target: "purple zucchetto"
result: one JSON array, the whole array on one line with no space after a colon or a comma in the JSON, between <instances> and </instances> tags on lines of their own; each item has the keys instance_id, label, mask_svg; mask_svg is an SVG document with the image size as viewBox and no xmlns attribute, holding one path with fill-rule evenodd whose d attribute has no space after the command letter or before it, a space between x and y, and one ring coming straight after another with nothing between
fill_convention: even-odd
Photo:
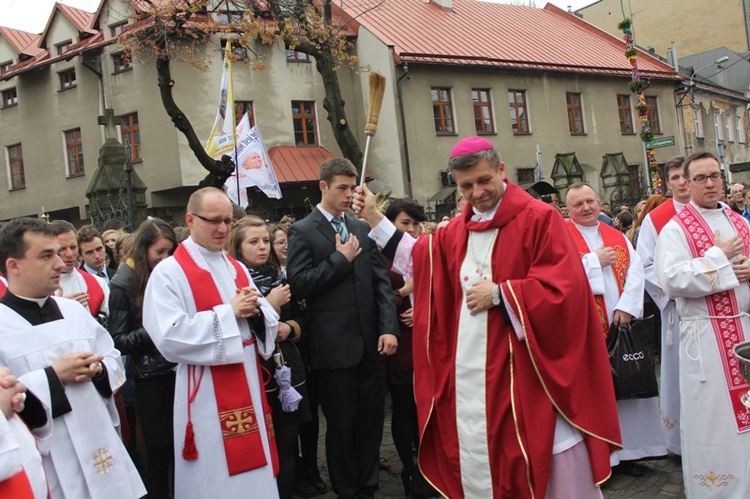
<instances>
[{"instance_id":1,"label":"purple zucchetto","mask_svg":"<svg viewBox=\"0 0 750 499\"><path fill-rule=\"evenodd\" d=\"M448 158L453 158L459 156L476 153L492 149L495 147L493 143L479 136L472 136L460 140L452 149Z\"/></svg>"}]
</instances>

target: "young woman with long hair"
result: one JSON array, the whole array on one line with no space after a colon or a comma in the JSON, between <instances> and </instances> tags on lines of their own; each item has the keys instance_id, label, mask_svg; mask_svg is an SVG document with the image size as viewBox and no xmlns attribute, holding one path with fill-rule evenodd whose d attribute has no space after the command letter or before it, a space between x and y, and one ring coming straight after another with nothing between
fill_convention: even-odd
<instances>
[{"instance_id":1,"label":"young woman with long hair","mask_svg":"<svg viewBox=\"0 0 750 499\"><path fill-rule=\"evenodd\" d=\"M269 360L263 360L265 390L272 414L280 468L277 480L280 499L291 499L294 493L297 450L297 441L300 425L311 418L306 391L306 369L295 343L300 339L304 322L304 315L297 303L290 295L289 286L279 272L278 268L268 262L272 252L269 232L264 221L256 216L245 216L234 225L230 236L227 251L232 256L247 266L254 283L280 315L277 339L277 351ZM285 407L280 399L282 395L274 374L279 366L289 367L291 371L291 385L302 397L297 408Z\"/></svg>"},{"instance_id":2,"label":"young woman with long hair","mask_svg":"<svg viewBox=\"0 0 750 499\"><path fill-rule=\"evenodd\" d=\"M149 499L168 499L170 492L169 469L174 460L173 441L173 405L175 381L175 365L167 361L158 351L142 324L143 299L147 282L155 266L174 252L176 245L174 232L164 220L153 218L144 221L132 237L132 245L127 258L121 262L115 275L111 281L109 304L110 309L109 329L117 349L124 355L129 355L128 376L134 378L138 412L146 448L147 466L145 479Z\"/></svg>"}]
</instances>

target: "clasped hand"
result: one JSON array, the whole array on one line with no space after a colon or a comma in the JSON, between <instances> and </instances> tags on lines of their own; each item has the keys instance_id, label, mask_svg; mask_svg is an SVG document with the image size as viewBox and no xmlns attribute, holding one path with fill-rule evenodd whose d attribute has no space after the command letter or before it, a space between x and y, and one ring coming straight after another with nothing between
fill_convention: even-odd
<instances>
[{"instance_id":1,"label":"clasped hand","mask_svg":"<svg viewBox=\"0 0 750 499\"><path fill-rule=\"evenodd\" d=\"M95 376L102 371L101 360L105 357L102 355L97 355L90 352L81 351L64 355L58 358L51 366L59 379L64 384L86 382L91 380Z\"/></svg>"},{"instance_id":2,"label":"clasped hand","mask_svg":"<svg viewBox=\"0 0 750 499\"><path fill-rule=\"evenodd\" d=\"M336 250L342 253L347 260L347 261L351 262L361 253L362 249L360 246L358 239L354 234L350 234L348 238L346 243L342 243L340 235L336 233L335 238L336 246Z\"/></svg>"},{"instance_id":3,"label":"clasped hand","mask_svg":"<svg viewBox=\"0 0 750 499\"><path fill-rule=\"evenodd\" d=\"M235 317L239 319L246 319L259 314L261 303L260 301L261 295L259 291L252 287L248 286L241 289L237 289L234 297L230 300L230 304L234 312Z\"/></svg>"},{"instance_id":4,"label":"clasped hand","mask_svg":"<svg viewBox=\"0 0 750 499\"><path fill-rule=\"evenodd\" d=\"M15 378L11 373L10 369L3 366L0 370L0 408L7 419L13 416L14 413L21 412L24 408L24 404L26 397L26 387Z\"/></svg>"},{"instance_id":5,"label":"clasped hand","mask_svg":"<svg viewBox=\"0 0 750 499\"><path fill-rule=\"evenodd\" d=\"M741 254L743 247L741 240L735 235L722 240L720 237L720 231L716 230L714 233L714 245L723 251L727 258L727 259L732 260L737 256Z\"/></svg>"}]
</instances>

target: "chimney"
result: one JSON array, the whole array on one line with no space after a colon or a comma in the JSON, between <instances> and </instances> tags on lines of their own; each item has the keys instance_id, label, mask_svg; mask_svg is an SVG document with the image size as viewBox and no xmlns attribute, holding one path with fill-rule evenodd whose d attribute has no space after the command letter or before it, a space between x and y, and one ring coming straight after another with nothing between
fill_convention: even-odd
<instances>
[{"instance_id":1,"label":"chimney","mask_svg":"<svg viewBox=\"0 0 750 499\"><path fill-rule=\"evenodd\" d=\"M430 3L432 3L445 9L449 9L449 10L453 8L453 0L430 0Z\"/></svg>"}]
</instances>

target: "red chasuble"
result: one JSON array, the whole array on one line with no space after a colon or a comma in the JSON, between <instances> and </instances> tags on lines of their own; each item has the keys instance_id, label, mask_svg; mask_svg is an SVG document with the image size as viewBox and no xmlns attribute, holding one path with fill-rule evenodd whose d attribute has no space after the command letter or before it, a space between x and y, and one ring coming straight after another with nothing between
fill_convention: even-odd
<instances>
[{"instance_id":1,"label":"red chasuble","mask_svg":"<svg viewBox=\"0 0 750 499\"><path fill-rule=\"evenodd\" d=\"M76 271L83 277L87 288L86 292L89 296L88 306L92 316L96 317L100 309L105 297L104 292L96 278L91 274L83 270L77 268L73 270Z\"/></svg>"},{"instance_id":2,"label":"red chasuble","mask_svg":"<svg viewBox=\"0 0 750 499\"><path fill-rule=\"evenodd\" d=\"M456 420L455 357L460 309L465 305L458 273L466 255L469 230L499 229L492 255L492 279L500 284L508 301L505 305L515 313L523 326L525 341L519 341L513 328L505 321L501 307L489 309L486 369L487 431L494 498L544 498L548 485L557 412L584 434L595 481L600 484L610 476L609 454L621 448L620 430L608 358L593 297L575 247L567 233L562 217L551 207L536 200L508 181L502 202L493 219L483 223L470 222L471 210L452 220L447 227L430 236L422 236L413 250L415 295L413 336L415 388L421 437L418 461L422 473L444 496L463 498Z\"/></svg>"},{"instance_id":3,"label":"red chasuble","mask_svg":"<svg viewBox=\"0 0 750 499\"><path fill-rule=\"evenodd\" d=\"M245 371L244 363L210 366L229 474L231 476L258 468L268 464L264 452L258 424L258 411L253 405ZM222 298L211 274L198 266L183 245L179 245L174 254L175 258L184 272L190 285L198 312L210 310L223 302ZM278 474L278 460L270 413L265 398L265 391L260 389L264 404L259 413L264 416L266 425L274 475ZM248 276L238 262L227 255L236 272L235 284L239 290L249 286ZM203 366L189 366L192 389L196 393L200 386ZM192 394L188 396L188 426L186 438L186 447L192 431L192 425L190 421L190 406ZM183 448L183 456L188 459L185 452ZM197 451L192 458L197 458Z\"/></svg>"},{"instance_id":4,"label":"red chasuble","mask_svg":"<svg viewBox=\"0 0 750 499\"><path fill-rule=\"evenodd\" d=\"M677 214L674 205L674 199L669 199L658 206L649 213L657 234L658 235L666 224Z\"/></svg>"},{"instance_id":5,"label":"red chasuble","mask_svg":"<svg viewBox=\"0 0 750 499\"><path fill-rule=\"evenodd\" d=\"M625 283L625 279L630 263L630 253L625 240L625 236L618 230L605 224L598 223L599 232L602 238L604 246L615 249L616 256L615 261L612 267L617 285L619 295L622 295ZM578 249L580 257L582 258L591 251L582 235L570 219L566 223L573 240ZM605 338L609 332L609 320L605 300L603 295L594 295L595 300L599 314L601 328Z\"/></svg>"},{"instance_id":6,"label":"red chasuble","mask_svg":"<svg viewBox=\"0 0 750 499\"><path fill-rule=\"evenodd\" d=\"M0 498L15 499L34 499L34 494L26 472L23 469L22 471L5 480L0 482Z\"/></svg>"}]
</instances>

